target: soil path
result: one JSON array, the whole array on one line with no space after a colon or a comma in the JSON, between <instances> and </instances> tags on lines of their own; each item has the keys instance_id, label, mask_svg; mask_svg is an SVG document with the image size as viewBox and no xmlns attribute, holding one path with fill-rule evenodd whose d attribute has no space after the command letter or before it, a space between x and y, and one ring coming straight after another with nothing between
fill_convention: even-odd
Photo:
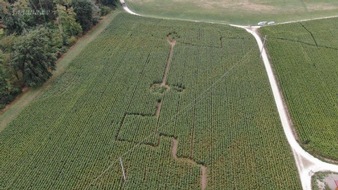
<instances>
[{"instance_id":1,"label":"soil path","mask_svg":"<svg viewBox=\"0 0 338 190\"><path fill-rule=\"evenodd\" d=\"M172 143L172 155L174 159L178 159L177 156L178 141L177 140L173 138Z\"/></svg>"},{"instance_id":2,"label":"soil path","mask_svg":"<svg viewBox=\"0 0 338 190\"><path fill-rule=\"evenodd\" d=\"M170 69L171 62L173 55L173 50L176 43L176 41L172 39L171 40L169 36L167 36L167 40L170 45L170 49L168 57L166 64L166 67L163 76L162 83L159 85L162 87L166 87L164 88L169 89L170 87L165 83L167 83L167 79ZM161 112L161 110L162 104L162 100L156 104L156 110L155 115L158 120Z\"/></svg>"},{"instance_id":3,"label":"soil path","mask_svg":"<svg viewBox=\"0 0 338 190\"><path fill-rule=\"evenodd\" d=\"M206 189L207 185L207 167L202 165L201 168L201 189L204 190Z\"/></svg>"},{"instance_id":4,"label":"soil path","mask_svg":"<svg viewBox=\"0 0 338 190\"><path fill-rule=\"evenodd\" d=\"M157 119L159 119L159 118L161 111L162 101L158 102L156 106L156 110L155 114Z\"/></svg>"},{"instance_id":5,"label":"soil path","mask_svg":"<svg viewBox=\"0 0 338 190\"><path fill-rule=\"evenodd\" d=\"M173 55L174 49L175 43L176 45L176 40L170 38L170 36L167 36L167 40L170 45L170 49L169 54L166 65L165 72L164 72L162 81L161 86L162 86L166 85L167 81L167 79L170 69L170 67Z\"/></svg>"},{"instance_id":6,"label":"soil path","mask_svg":"<svg viewBox=\"0 0 338 190\"><path fill-rule=\"evenodd\" d=\"M200 166L201 180L201 189L204 190L206 189L207 185L207 167L203 165L196 163L194 160L186 158L178 158L177 156L178 140L174 138L172 140L172 155L175 160L179 160L190 163L191 164Z\"/></svg>"}]
</instances>

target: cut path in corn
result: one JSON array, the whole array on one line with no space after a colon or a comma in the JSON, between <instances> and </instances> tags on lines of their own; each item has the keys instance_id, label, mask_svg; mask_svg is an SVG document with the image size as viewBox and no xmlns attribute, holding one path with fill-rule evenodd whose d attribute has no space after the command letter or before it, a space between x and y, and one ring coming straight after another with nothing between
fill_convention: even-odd
<instances>
[{"instance_id":1,"label":"cut path in corn","mask_svg":"<svg viewBox=\"0 0 338 190\"><path fill-rule=\"evenodd\" d=\"M207 186L207 167L203 165L197 163L193 160L186 158L181 158L177 157L177 153L178 143L179 143L177 139L173 138L172 141L172 155L175 160L186 162L190 163L194 165L199 165L201 169L200 168L201 178L201 189L204 190Z\"/></svg>"},{"instance_id":2,"label":"cut path in corn","mask_svg":"<svg viewBox=\"0 0 338 190\"><path fill-rule=\"evenodd\" d=\"M167 36L167 40L170 45L170 48L169 55L167 59L166 67L163 75L162 84L161 82L160 87L165 87L163 88L168 89L170 88L167 84L167 79L170 69L170 67L172 60L174 49L175 43L176 45L176 40L170 38L169 33ZM159 119L161 111L163 101L162 100L158 102L157 101L155 116L156 114L156 118Z\"/></svg>"}]
</instances>

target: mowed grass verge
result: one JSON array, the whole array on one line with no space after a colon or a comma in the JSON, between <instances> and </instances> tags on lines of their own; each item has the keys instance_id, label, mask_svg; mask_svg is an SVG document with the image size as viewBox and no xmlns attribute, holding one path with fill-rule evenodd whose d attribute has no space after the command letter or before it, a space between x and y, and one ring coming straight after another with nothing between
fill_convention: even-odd
<instances>
[{"instance_id":1,"label":"mowed grass verge","mask_svg":"<svg viewBox=\"0 0 338 190\"><path fill-rule=\"evenodd\" d=\"M305 149L318 156L331 159L338 161L338 80L338 19L326 19L324 20L312 21L261 28L261 32L262 36L267 35L267 47L273 67L277 76L287 104L293 123L301 144Z\"/></svg>"},{"instance_id":2,"label":"mowed grass verge","mask_svg":"<svg viewBox=\"0 0 338 190\"><path fill-rule=\"evenodd\" d=\"M179 1L173 0L125 0L129 8L140 14L157 17L164 17L178 19L189 19L203 21L223 22L226 23L248 25L255 25L261 21L269 21L282 22L307 19L329 16L333 16L338 15L338 2L334 0L282 0L284 1L276 0L235 0L210 0L206 1L196 0L183 0Z\"/></svg>"},{"instance_id":3,"label":"mowed grass verge","mask_svg":"<svg viewBox=\"0 0 338 190\"><path fill-rule=\"evenodd\" d=\"M1 188L16 189L158 189L201 189L201 164L207 168L207 189L301 189L300 183L293 156L280 123L264 68L259 56L259 51L254 39L243 30L226 26L142 18L120 13L108 27L75 58L64 73L50 84L50 88L26 107L18 117L9 124L0 134L0 180ZM167 63L170 49L169 40L176 40L166 87L160 86ZM123 182L118 157L122 157L128 181ZM173 156L172 142L173 138L178 140L177 157ZM158 115L159 104L161 108Z\"/></svg>"}]
</instances>

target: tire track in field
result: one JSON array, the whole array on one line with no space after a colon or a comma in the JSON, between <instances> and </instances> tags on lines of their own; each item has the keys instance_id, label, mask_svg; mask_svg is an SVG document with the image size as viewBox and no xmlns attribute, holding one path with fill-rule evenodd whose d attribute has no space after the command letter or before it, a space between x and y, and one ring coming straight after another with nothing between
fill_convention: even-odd
<instances>
[{"instance_id":1,"label":"tire track in field","mask_svg":"<svg viewBox=\"0 0 338 190\"><path fill-rule=\"evenodd\" d=\"M313 47L322 48L328 49L336 51L338 51L338 48L327 46L319 45L315 46L317 45L309 43L308 42L304 42L300 40L291 39L280 37L272 37L269 39L275 39L277 40L290 42L294 43L298 43L309 46Z\"/></svg>"},{"instance_id":2,"label":"tire track in field","mask_svg":"<svg viewBox=\"0 0 338 190\"><path fill-rule=\"evenodd\" d=\"M299 23L311 36L317 48L318 46L318 44L312 32L306 28L304 24L300 23Z\"/></svg>"}]
</instances>

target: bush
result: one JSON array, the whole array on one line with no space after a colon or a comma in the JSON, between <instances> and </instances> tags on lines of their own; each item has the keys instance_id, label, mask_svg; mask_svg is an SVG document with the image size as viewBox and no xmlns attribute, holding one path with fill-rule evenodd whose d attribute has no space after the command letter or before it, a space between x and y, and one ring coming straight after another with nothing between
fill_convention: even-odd
<instances>
[{"instance_id":1,"label":"bush","mask_svg":"<svg viewBox=\"0 0 338 190\"><path fill-rule=\"evenodd\" d=\"M11 35L3 37L0 41L0 48L4 51L11 51L13 46L16 41L17 37L14 35Z\"/></svg>"},{"instance_id":2,"label":"bush","mask_svg":"<svg viewBox=\"0 0 338 190\"><path fill-rule=\"evenodd\" d=\"M111 12L111 8L107 6L102 6L100 7L101 11L100 14L101 12L101 16L104 16L110 13Z\"/></svg>"},{"instance_id":3,"label":"bush","mask_svg":"<svg viewBox=\"0 0 338 190\"><path fill-rule=\"evenodd\" d=\"M11 63L15 69L18 75L22 75L21 79L24 85L31 87L35 87L41 85L52 76L51 71L55 69L55 65L57 48L56 45L60 44L59 40L55 39L55 35L52 35L50 31L44 28L39 28L30 32L20 37L20 39L15 44L13 48Z\"/></svg>"},{"instance_id":4,"label":"bush","mask_svg":"<svg viewBox=\"0 0 338 190\"><path fill-rule=\"evenodd\" d=\"M74 36L70 36L72 37L68 38L67 43L68 46L71 46L75 44L77 40L78 39Z\"/></svg>"},{"instance_id":5,"label":"bush","mask_svg":"<svg viewBox=\"0 0 338 190\"><path fill-rule=\"evenodd\" d=\"M73 0L72 2L72 6L74 9L75 14L76 12L76 19L77 21L81 26L83 30L83 31L87 31L92 27L93 23L93 4L88 0L82 1L84 0Z\"/></svg>"},{"instance_id":6,"label":"bush","mask_svg":"<svg viewBox=\"0 0 338 190\"><path fill-rule=\"evenodd\" d=\"M3 109L5 106L13 101L20 92L21 94L21 90L12 92L8 93L4 93L6 94L1 93L0 105L0 109Z\"/></svg>"}]
</instances>

